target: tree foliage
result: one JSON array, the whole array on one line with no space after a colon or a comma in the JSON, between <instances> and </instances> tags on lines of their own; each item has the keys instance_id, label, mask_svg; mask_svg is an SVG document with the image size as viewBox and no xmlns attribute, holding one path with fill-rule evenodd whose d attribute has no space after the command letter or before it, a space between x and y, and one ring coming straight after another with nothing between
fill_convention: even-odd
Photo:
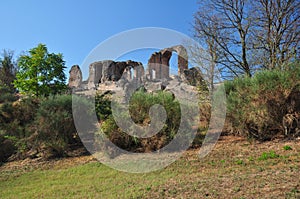
<instances>
[{"instance_id":1,"label":"tree foliage","mask_svg":"<svg viewBox=\"0 0 300 199\"><path fill-rule=\"evenodd\" d=\"M47 47L43 44L39 44L37 47L30 50L28 55L22 55L18 62L19 70L17 74L17 78L14 83L17 89L18 88L20 92L28 94L32 94L36 96L47 96L51 94L55 94L59 93L66 88L65 82L66 78L64 73L65 65L62 54L48 53Z\"/></svg>"}]
</instances>

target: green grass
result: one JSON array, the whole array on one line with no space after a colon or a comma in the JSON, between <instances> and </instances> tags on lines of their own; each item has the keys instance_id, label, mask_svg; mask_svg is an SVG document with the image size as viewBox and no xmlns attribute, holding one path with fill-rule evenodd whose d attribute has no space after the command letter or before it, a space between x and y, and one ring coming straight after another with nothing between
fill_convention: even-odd
<instances>
[{"instance_id":1,"label":"green grass","mask_svg":"<svg viewBox=\"0 0 300 199\"><path fill-rule=\"evenodd\" d=\"M288 145L284 145L286 146L283 146L283 149L287 151L288 150L292 150L292 147Z\"/></svg>"},{"instance_id":2,"label":"green grass","mask_svg":"<svg viewBox=\"0 0 300 199\"><path fill-rule=\"evenodd\" d=\"M9 177L0 183L0 192L1 198L68 198L116 198L137 198L141 197L151 190L151 186L157 186L164 183L170 177L175 174L168 172L156 172L149 174L133 174L121 172L112 169L97 162L82 165L64 169L60 169L38 170L23 174L19 176Z\"/></svg>"},{"instance_id":3,"label":"green grass","mask_svg":"<svg viewBox=\"0 0 300 199\"><path fill-rule=\"evenodd\" d=\"M299 174L300 172L300 144L296 143L290 144L294 150L282 151L284 144L274 144L275 148L265 153L267 147L262 144L258 145L252 144L245 145L245 140L240 143L230 142L219 144L215 147L213 152L203 159L199 159L197 155L198 150L193 150L189 151L181 158L166 168L158 171L144 174L134 174L117 171L110 168L98 162L92 162L79 164L63 164L66 160L62 160L62 165L52 165L45 167L41 167L33 168L30 164L25 167L18 167L14 169L4 169L5 165L0 168L0 198L264 198L268 196L267 198L297 198L300 194ZM259 158L265 157L263 162Z\"/></svg>"},{"instance_id":4,"label":"green grass","mask_svg":"<svg viewBox=\"0 0 300 199\"><path fill-rule=\"evenodd\" d=\"M274 159L280 157L280 156L273 151L268 151L270 152L263 152L259 158L257 159L262 160Z\"/></svg>"}]
</instances>

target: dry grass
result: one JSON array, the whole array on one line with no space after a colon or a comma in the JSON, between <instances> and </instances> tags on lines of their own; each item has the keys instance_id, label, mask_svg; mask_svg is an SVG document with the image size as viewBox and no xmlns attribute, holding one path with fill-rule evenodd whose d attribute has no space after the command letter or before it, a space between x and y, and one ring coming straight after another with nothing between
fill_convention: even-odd
<instances>
[{"instance_id":1,"label":"dry grass","mask_svg":"<svg viewBox=\"0 0 300 199\"><path fill-rule=\"evenodd\" d=\"M37 160L28 160L8 163L0 167L0 192L1 198L28 198L32 197L79 198L191 198L300 198L300 140L292 141L276 141L260 143L248 141L242 138L227 136L221 138L212 152L202 160L198 158L196 149L187 151L183 157L163 170L145 174L131 174L113 170L97 162L90 156L63 159L44 162Z\"/></svg>"}]
</instances>

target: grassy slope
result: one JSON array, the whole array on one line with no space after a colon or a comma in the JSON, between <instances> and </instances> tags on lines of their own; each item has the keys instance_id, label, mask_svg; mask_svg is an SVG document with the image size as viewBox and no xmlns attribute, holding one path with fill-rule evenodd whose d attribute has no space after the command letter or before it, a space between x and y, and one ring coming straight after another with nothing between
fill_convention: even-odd
<instances>
[{"instance_id":1,"label":"grassy slope","mask_svg":"<svg viewBox=\"0 0 300 199\"><path fill-rule=\"evenodd\" d=\"M162 170L146 174L131 174L113 170L95 161L90 161L91 157L85 157L61 160L41 164L26 162L9 163L0 167L0 198L295 198L300 197L300 141L294 142L269 142L261 144L253 144L241 139L230 137L226 137L219 141L213 152L203 159L198 159L196 150L190 150L179 160ZM291 146L292 150L282 149L286 145Z\"/></svg>"}]
</instances>

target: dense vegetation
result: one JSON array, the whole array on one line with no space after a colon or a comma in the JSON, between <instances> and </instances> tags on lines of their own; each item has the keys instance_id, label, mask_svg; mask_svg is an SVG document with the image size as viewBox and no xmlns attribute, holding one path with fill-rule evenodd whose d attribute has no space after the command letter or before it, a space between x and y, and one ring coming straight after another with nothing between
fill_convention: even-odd
<instances>
[{"instance_id":1,"label":"dense vegetation","mask_svg":"<svg viewBox=\"0 0 300 199\"><path fill-rule=\"evenodd\" d=\"M232 81L227 81L225 84L227 95L227 104L228 108L227 121L225 130L227 133L238 134L250 138L261 140L268 140L276 138L291 137L289 138L300 136L300 125L299 121L300 105L300 62L295 62L290 64L286 70L265 70L257 73L252 77L237 78ZM291 116L285 125L283 122L284 118L290 116ZM288 132L284 132L287 127Z\"/></svg>"},{"instance_id":2,"label":"dense vegetation","mask_svg":"<svg viewBox=\"0 0 300 199\"><path fill-rule=\"evenodd\" d=\"M53 97L36 99L37 98L27 98L14 102L6 102L0 106L0 122L1 135L12 142L16 149L17 154L17 158L22 158L30 156L31 158L43 156L47 158L51 156L55 157L67 155L67 151L74 145L80 145L81 143L77 135L73 120L72 111L72 96L68 95L62 95Z\"/></svg>"},{"instance_id":3,"label":"dense vegetation","mask_svg":"<svg viewBox=\"0 0 300 199\"><path fill-rule=\"evenodd\" d=\"M98 117L100 118L101 127L101 131L115 144L120 147L127 150L138 152L144 152L155 151L161 148L167 144L173 139L177 132L180 124L181 117L181 113L179 103L170 92L165 92L161 91L156 93L147 93L142 88L133 94L130 100L129 106L129 110L131 118L126 118L126 115L122 115L123 113L121 109L119 114L120 114L124 117L124 121L130 121L131 119L137 124L143 126L148 126L151 122L150 120L149 111L152 106L158 104L162 105L165 109L167 118L165 124L161 130L156 134L148 138L139 138L128 134L122 131L122 129L117 125L110 109L110 100L108 95L104 96L98 95L96 103ZM183 105L187 109L195 108L188 105Z\"/></svg>"},{"instance_id":4,"label":"dense vegetation","mask_svg":"<svg viewBox=\"0 0 300 199\"><path fill-rule=\"evenodd\" d=\"M77 135L73 120L72 111L72 96L62 94L66 92L65 78L66 79L64 72L65 64L61 54L48 53L47 46L41 43L37 47L30 50L28 55L22 55L16 63L13 58L13 52L3 50L3 57L0 61L0 142L3 147L0 153L0 162L4 161L13 154L13 158L36 157L42 156L47 157L65 156L72 145L82 145Z\"/></svg>"},{"instance_id":5,"label":"dense vegetation","mask_svg":"<svg viewBox=\"0 0 300 199\"><path fill-rule=\"evenodd\" d=\"M263 141L278 138L296 138L299 134L299 117L300 69L299 62L295 61L287 66L285 70L276 69L257 72L252 78L248 76L237 78L232 81L226 81L225 86L227 97L227 116L224 130L224 134L234 134ZM30 91L30 96L25 95L20 99L9 86L2 84L0 88L1 92L0 103L0 140L3 146L0 160L4 161L11 156L15 158L36 157L50 158L67 156L73 148L83 147L75 128L72 110L72 96L67 94L32 96ZM101 130L113 143L122 148L130 151L139 152L156 151L170 142L176 134L180 123L181 115L179 104L171 93L162 91L157 93L148 93L141 89L134 93L131 99L129 108L132 120L139 125L145 126L150 123L149 113L150 107L156 104L160 104L166 109L167 119L166 124L160 132L149 138L139 138L129 135L121 130L114 120L111 109L111 94L96 94L95 109L101 126ZM209 123L210 113L210 102L200 103L201 121L198 126L198 132L192 147L200 146L202 142ZM283 124L283 120L288 115L293 116L289 124ZM80 98L85 106L91 106L90 102L84 98ZM202 97L207 95L207 90L199 89Z\"/></svg>"}]
</instances>

